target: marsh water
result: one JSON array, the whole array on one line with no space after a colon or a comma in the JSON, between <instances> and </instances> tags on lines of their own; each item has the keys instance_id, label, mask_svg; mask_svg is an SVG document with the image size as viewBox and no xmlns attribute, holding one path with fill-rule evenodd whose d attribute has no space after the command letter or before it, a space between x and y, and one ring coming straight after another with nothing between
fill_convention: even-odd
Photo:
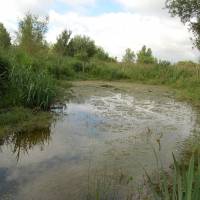
<instances>
[{"instance_id":1,"label":"marsh water","mask_svg":"<svg viewBox=\"0 0 200 200\"><path fill-rule=\"evenodd\" d=\"M168 168L171 162L171 153L174 152L178 155L180 145L198 126L197 120L198 112L186 103L175 100L173 92L165 88L154 86L147 86L128 83L79 82L76 82L72 88L72 96L65 105L51 111L55 113L56 118L48 128L40 129L29 131L14 132L0 141L0 199L23 200L64 200L95 199L101 195L101 199L121 199L135 190L143 179L144 169L150 173L156 170L156 161L154 153L156 150L164 166Z\"/></svg>"}]
</instances>

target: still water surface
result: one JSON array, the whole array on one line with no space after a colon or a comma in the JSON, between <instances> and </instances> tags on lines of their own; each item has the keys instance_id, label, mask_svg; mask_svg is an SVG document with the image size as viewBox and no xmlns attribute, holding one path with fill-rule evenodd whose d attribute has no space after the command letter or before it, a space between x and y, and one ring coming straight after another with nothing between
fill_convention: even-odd
<instances>
[{"instance_id":1,"label":"still water surface","mask_svg":"<svg viewBox=\"0 0 200 200\"><path fill-rule=\"evenodd\" d=\"M191 106L185 103L174 100L173 93L165 89L154 86L146 86L124 83L101 83L81 82L74 85L73 89L73 96L70 101L66 103L66 107L53 111L59 113L56 121L53 122L49 128L31 131L14 133L0 141L0 199L23 200L73 200L84 199L91 197L99 191L111 199L123 199L123 194L134 190L144 174L144 167L149 173L157 168L153 149L158 151L164 165L168 167L171 161L171 152L177 152L179 144L193 132L197 127L197 113Z\"/></svg>"}]
</instances>

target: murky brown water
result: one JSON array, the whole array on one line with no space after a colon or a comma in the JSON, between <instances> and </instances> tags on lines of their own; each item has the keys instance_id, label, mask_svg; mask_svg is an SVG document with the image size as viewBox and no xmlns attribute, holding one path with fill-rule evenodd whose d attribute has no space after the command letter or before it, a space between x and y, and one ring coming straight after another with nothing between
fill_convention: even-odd
<instances>
[{"instance_id":1,"label":"murky brown water","mask_svg":"<svg viewBox=\"0 0 200 200\"><path fill-rule=\"evenodd\" d=\"M177 151L180 142L184 140L196 127L196 112L187 104L182 102L178 102L173 99L173 92L170 92L166 89L154 86L144 86L127 83L103 83L81 82L76 84L73 88L74 96L68 104L60 110L56 111L61 113L59 119L48 128L43 130L36 130L33 132L24 132L16 133L0 141L0 199L33 200L63 200L96 199L93 197L100 193L104 195L100 199L122 199L123 193L127 194L134 190L144 174L144 168L149 172L157 168L153 149L160 151L160 155L165 166L169 166L171 159L171 153Z\"/></svg>"}]
</instances>

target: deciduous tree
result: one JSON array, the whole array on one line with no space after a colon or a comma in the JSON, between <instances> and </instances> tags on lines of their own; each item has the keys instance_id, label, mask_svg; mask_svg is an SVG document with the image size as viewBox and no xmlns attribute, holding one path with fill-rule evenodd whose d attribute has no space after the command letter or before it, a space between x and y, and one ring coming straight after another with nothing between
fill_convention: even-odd
<instances>
[{"instance_id":1,"label":"deciduous tree","mask_svg":"<svg viewBox=\"0 0 200 200\"><path fill-rule=\"evenodd\" d=\"M141 50L137 53L137 63L148 64L152 64L156 62L156 60L153 56L152 54L152 50L149 48L148 48L144 45Z\"/></svg>"},{"instance_id":2,"label":"deciduous tree","mask_svg":"<svg viewBox=\"0 0 200 200\"><path fill-rule=\"evenodd\" d=\"M28 13L19 23L19 29L17 35L18 42L20 47L30 54L32 54L39 51L41 49L45 47L46 43L45 39L45 35L48 29L47 24L48 26L48 17L39 17Z\"/></svg>"},{"instance_id":3,"label":"deciduous tree","mask_svg":"<svg viewBox=\"0 0 200 200\"><path fill-rule=\"evenodd\" d=\"M54 50L58 53L64 56L67 56L69 53L69 44L71 37L72 32L67 30L65 30L58 36L56 44L54 46Z\"/></svg>"},{"instance_id":4,"label":"deciduous tree","mask_svg":"<svg viewBox=\"0 0 200 200\"><path fill-rule=\"evenodd\" d=\"M85 70L85 65L89 60L89 59L95 55L96 51L96 47L94 41L89 38L89 37L78 35L71 39L71 40L69 44L69 55L76 57L83 61L83 73Z\"/></svg>"},{"instance_id":5,"label":"deciduous tree","mask_svg":"<svg viewBox=\"0 0 200 200\"><path fill-rule=\"evenodd\" d=\"M168 8L169 12L173 17L176 16L180 17L181 21L185 24L188 24L190 28L194 35L194 44L200 51L200 1L198 0L167 0L166 3L166 8Z\"/></svg>"},{"instance_id":6,"label":"deciduous tree","mask_svg":"<svg viewBox=\"0 0 200 200\"><path fill-rule=\"evenodd\" d=\"M123 57L122 61L125 63L134 63L135 61L135 55L134 51L133 51L129 48L128 47L125 51L125 55Z\"/></svg>"}]
</instances>

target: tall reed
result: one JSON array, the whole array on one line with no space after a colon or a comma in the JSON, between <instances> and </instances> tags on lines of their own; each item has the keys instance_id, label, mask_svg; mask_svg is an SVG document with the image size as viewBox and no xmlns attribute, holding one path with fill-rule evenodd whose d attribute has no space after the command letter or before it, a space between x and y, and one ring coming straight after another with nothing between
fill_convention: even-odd
<instances>
[{"instance_id":1,"label":"tall reed","mask_svg":"<svg viewBox=\"0 0 200 200\"><path fill-rule=\"evenodd\" d=\"M10 80L11 86L13 93L13 98L14 104L21 104L28 107L37 107L44 110L47 110L53 102L54 98L56 94L56 89L54 80L52 78L46 71L42 70L38 71L34 71L31 67L18 66L18 67L14 66L10 74Z\"/></svg>"},{"instance_id":2,"label":"tall reed","mask_svg":"<svg viewBox=\"0 0 200 200\"><path fill-rule=\"evenodd\" d=\"M194 156L193 154L192 156L187 167L181 163L177 161L174 155L173 156L173 177L170 178L166 173L162 167L161 168L160 175L158 181L159 182L154 183L148 174L147 175L154 197L155 200L199 200L200 198L200 160L198 157L198 163L195 167Z\"/></svg>"}]
</instances>

